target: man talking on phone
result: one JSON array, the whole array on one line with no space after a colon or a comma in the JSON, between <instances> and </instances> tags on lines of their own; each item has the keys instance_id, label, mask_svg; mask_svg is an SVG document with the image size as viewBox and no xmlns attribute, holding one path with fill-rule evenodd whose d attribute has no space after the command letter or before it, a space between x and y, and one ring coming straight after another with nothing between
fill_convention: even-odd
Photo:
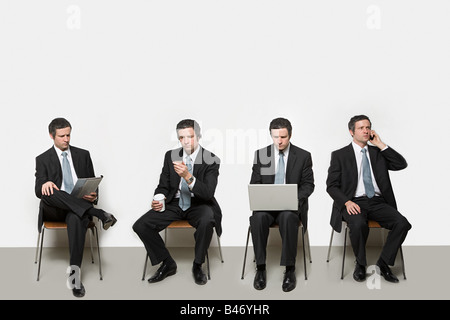
<instances>
[{"instance_id":1,"label":"man talking on phone","mask_svg":"<svg viewBox=\"0 0 450 320\"><path fill-rule=\"evenodd\" d=\"M388 229L389 233L377 263L382 276L389 282L397 283L398 279L392 272L389 267L394 265L397 253L412 226L405 217L398 211L389 175L389 170L397 171L407 167L407 161L391 147L386 145L372 128L370 119L364 115L358 115L351 118L348 124L348 128L353 140L351 144L332 153L327 180L327 191L334 201L332 210L331 225L335 231L340 232L343 219L350 229L350 238L356 261L353 277L358 282L366 280L366 243L369 233L368 220L376 221L384 228Z\"/></svg>"}]
</instances>

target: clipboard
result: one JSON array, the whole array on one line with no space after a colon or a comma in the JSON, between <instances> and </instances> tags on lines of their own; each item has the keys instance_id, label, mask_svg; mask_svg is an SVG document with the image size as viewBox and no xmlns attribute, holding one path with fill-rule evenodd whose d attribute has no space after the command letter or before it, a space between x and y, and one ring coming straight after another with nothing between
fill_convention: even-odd
<instances>
[{"instance_id":1,"label":"clipboard","mask_svg":"<svg viewBox=\"0 0 450 320\"><path fill-rule=\"evenodd\" d=\"M78 198L82 198L84 195L88 195L92 192L95 192L103 178L103 176L99 176L101 177L83 178L78 179L71 193L71 195L72 195Z\"/></svg>"}]
</instances>

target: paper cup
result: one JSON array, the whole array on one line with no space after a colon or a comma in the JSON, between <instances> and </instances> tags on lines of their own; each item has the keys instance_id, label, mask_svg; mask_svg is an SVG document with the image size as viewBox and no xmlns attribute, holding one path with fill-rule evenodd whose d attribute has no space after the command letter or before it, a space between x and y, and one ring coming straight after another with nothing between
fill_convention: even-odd
<instances>
[{"instance_id":1,"label":"paper cup","mask_svg":"<svg viewBox=\"0 0 450 320\"><path fill-rule=\"evenodd\" d=\"M156 201L157 201L163 204L162 209L158 212L162 212L165 211L165 196L162 194L155 194L153 200Z\"/></svg>"}]
</instances>

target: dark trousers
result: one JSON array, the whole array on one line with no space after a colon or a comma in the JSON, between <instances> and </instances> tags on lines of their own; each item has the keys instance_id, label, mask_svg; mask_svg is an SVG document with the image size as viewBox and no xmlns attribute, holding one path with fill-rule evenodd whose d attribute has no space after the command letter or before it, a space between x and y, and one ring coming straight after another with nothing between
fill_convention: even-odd
<instances>
[{"instance_id":1,"label":"dark trousers","mask_svg":"<svg viewBox=\"0 0 450 320\"><path fill-rule=\"evenodd\" d=\"M152 265L156 265L171 256L162 238L159 233L167 227L171 222L179 220L187 220L196 230L194 234L195 244L195 255L194 262L199 264L203 263L212 238L214 225L215 227L214 214L212 208L208 205L200 203L194 198L192 198L192 203L190 208L184 211L178 206L179 199L175 199L166 205L166 209L163 213L152 210L149 211L139 218L133 225L133 229L142 241L150 258Z\"/></svg>"},{"instance_id":2,"label":"dark trousers","mask_svg":"<svg viewBox=\"0 0 450 320\"><path fill-rule=\"evenodd\" d=\"M250 224L253 244L256 262L257 265L266 264L266 250L268 239L270 226L275 222L279 225L279 230L282 241L282 248L280 265L285 266L294 266L296 260L298 237L299 217L297 211L254 211L250 219Z\"/></svg>"},{"instance_id":3,"label":"dark trousers","mask_svg":"<svg viewBox=\"0 0 450 320\"><path fill-rule=\"evenodd\" d=\"M67 222L67 228L70 258L70 265L75 265L81 268L87 228L91 217L87 212L91 209L96 210L90 202L72 196L63 191L54 190L54 194L49 196L43 195L41 199L41 206L44 221L50 221Z\"/></svg>"},{"instance_id":4,"label":"dark trousers","mask_svg":"<svg viewBox=\"0 0 450 320\"><path fill-rule=\"evenodd\" d=\"M389 230L388 235L380 256L383 261L389 265L394 266L396 255L408 232L412 227L408 220L394 208L386 203L382 197L376 196L372 198L362 197L352 199L352 201L359 205L362 213L354 215L349 214L345 211L343 218L348 224L351 233L349 233L352 246L357 262L362 265L367 265L365 248L369 233L368 220L372 220L378 222L380 226Z\"/></svg>"}]
</instances>

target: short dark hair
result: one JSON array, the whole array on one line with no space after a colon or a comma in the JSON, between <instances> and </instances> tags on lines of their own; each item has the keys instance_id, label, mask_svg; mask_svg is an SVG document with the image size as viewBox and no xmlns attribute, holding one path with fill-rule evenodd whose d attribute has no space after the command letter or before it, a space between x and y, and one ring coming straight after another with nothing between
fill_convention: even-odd
<instances>
[{"instance_id":1,"label":"short dark hair","mask_svg":"<svg viewBox=\"0 0 450 320\"><path fill-rule=\"evenodd\" d=\"M348 129L354 132L355 128L355 123L362 120L368 120L371 126L371 122L368 116L364 115L354 115L350 120L348 124Z\"/></svg>"},{"instance_id":2,"label":"short dark hair","mask_svg":"<svg viewBox=\"0 0 450 320\"><path fill-rule=\"evenodd\" d=\"M50 135L54 137L56 135L56 131L57 129L61 129L69 127L72 128L72 127L69 121L64 118L56 118L52 120L48 127L48 128Z\"/></svg>"},{"instance_id":3,"label":"short dark hair","mask_svg":"<svg viewBox=\"0 0 450 320\"><path fill-rule=\"evenodd\" d=\"M177 132L181 129L192 128L194 129L195 135L199 138L201 138L201 131L200 126L197 122L197 121L190 119L184 119L179 122L176 127Z\"/></svg>"},{"instance_id":4,"label":"short dark hair","mask_svg":"<svg viewBox=\"0 0 450 320\"><path fill-rule=\"evenodd\" d=\"M270 133L272 129L279 129L286 128L290 137L292 134L292 126L289 120L284 118L277 118L272 120L269 127L269 129Z\"/></svg>"}]
</instances>

